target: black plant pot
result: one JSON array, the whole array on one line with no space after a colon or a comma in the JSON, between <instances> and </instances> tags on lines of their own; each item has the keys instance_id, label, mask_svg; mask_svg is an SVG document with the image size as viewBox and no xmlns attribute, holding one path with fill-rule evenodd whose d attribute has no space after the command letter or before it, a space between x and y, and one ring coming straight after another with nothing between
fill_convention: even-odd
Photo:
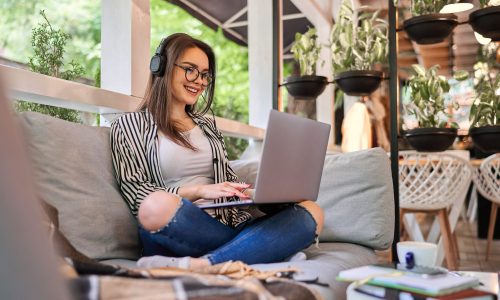
<instances>
[{"instance_id":1,"label":"black plant pot","mask_svg":"<svg viewBox=\"0 0 500 300\"><path fill-rule=\"evenodd\" d=\"M492 153L500 152L500 125L489 125L487 126L477 127L473 127L469 129L469 134L472 138L474 145L482 151L485 152L494 152Z\"/></svg>"},{"instance_id":2,"label":"black plant pot","mask_svg":"<svg viewBox=\"0 0 500 300\"><path fill-rule=\"evenodd\" d=\"M287 89L289 94L297 98L302 99L314 99L321 94L324 90L328 82L327 78L323 76L307 75L302 76L291 76L286 78L283 84Z\"/></svg>"},{"instance_id":3,"label":"black plant pot","mask_svg":"<svg viewBox=\"0 0 500 300\"><path fill-rule=\"evenodd\" d=\"M469 22L473 29L478 33L487 38L490 38L494 41L500 41L500 6L493 6L477 10L473 12L469 15Z\"/></svg>"},{"instance_id":4,"label":"black plant pot","mask_svg":"<svg viewBox=\"0 0 500 300\"><path fill-rule=\"evenodd\" d=\"M404 21L403 26L410 39L414 41L418 44L432 44L442 42L452 31L458 24L458 19L456 15L452 14L441 14L431 14L414 17Z\"/></svg>"},{"instance_id":5,"label":"black plant pot","mask_svg":"<svg viewBox=\"0 0 500 300\"><path fill-rule=\"evenodd\" d=\"M450 147L453 143L457 135L457 128L414 128L416 129L409 130L404 134L408 142L415 150L423 152L437 152L444 151Z\"/></svg>"},{"instance_id":6,"label":"black plant pot","mask_svg":"<svg viewBox=\"0 0 500 300\"><path fill-rule=\"evenodd\" d=\"M379 71L369 70L356 70L352 71L348 71L340 73L334 76L334 80L339 88L348 95L355 96L368 96L378 88L383 78L383 73Z\"/></svg>"}]
</instances>

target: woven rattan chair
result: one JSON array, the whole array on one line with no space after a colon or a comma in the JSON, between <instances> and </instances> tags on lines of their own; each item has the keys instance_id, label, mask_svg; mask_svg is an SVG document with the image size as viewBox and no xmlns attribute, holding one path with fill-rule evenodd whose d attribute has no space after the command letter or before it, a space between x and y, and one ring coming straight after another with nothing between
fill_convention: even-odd
<instances>
[{"instance_id":1,"label":"woven rattan chair","mask_svg":"<svg viewBox=\"0 0 500 300\"><path fill-rule=\"evenodd\" d=\"M444 245L445 256L448 268L452 270L457 269L458 247L455 236L453 235L448 216L448 211L454 202L459 201L467 191L471 182L472 170L467 160L457 156L445 153L423 153L412 151L403 151L400 153L399 168L400 213L401 223L403 227L403 218L406 213L427 213L436 215L439 221L440 230Z\"/></svg>"},{"instance_id":2,"label":"woven rattan chair","mask_svg":"<svg viewBox=\"0 0 500 300\"><path fill-rule=\"evenodd\" d=\"M493 237L497 214L498 207L500 204L500 153L498 153L488 157L481 163L480 167L475 169L473 179L478 191L487 199L492 202L487 241L486 260L488 260L491 248L491 244Z\"/></svg>"}]
</instances>

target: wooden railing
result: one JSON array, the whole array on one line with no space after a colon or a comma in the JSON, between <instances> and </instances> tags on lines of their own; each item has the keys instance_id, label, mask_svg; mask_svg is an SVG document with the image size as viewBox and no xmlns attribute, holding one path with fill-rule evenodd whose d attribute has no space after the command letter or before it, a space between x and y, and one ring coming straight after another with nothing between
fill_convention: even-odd
<instances>
[{"instance_id":1,"label":"wooden railing","mask_svg":"<svg viewBox=\"0 0 500 300\"><path fill-rule=\"evenodd\" d=\"M2 79L10 94L10 98L45 104L88 112L103 114L127 112L134 111L141 101L141 98L127 95L70 81L60 79L40 74L17 68L0 65L0 74ZM232 120L216 117L216 121L219 128L225 135L230 136L250 139L261 140L264 138L264 129L253 126Z\"/></svg>"}]
</instances>

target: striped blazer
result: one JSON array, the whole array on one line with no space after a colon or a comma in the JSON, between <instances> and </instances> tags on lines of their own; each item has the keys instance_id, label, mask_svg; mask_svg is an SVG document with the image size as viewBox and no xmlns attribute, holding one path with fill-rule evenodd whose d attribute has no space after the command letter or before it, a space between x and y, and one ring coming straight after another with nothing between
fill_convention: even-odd
<instances>
[{"instance_id":1,"label":"striped blazer","mask_svg":"<svg viewBox=\"0 0 500 300\"><path fill-rule=\"evenodd\" d=\"M157 127L151 114L147 111L140 111L123 115L114 121L111 126L111 140L112 158L115 174L121 193L134 216L137 216L139 207L144 198L153 192L162 190L172 193L177 194L179 186L165 186L160 168L159 159ZM226 181L237 182L238 178L230 166L222 135L216 127L215 119L205 116L192 116L193 120L202 130L208 139L212 152L215 183L221 183ZM252 214L239 208L233 207L231 208L216 208L214 215L219 221L229 226L234 227L250 218ZM234 201L234 198L221 198L213 201L217 202Z\"/></svg>"}]
</instances>

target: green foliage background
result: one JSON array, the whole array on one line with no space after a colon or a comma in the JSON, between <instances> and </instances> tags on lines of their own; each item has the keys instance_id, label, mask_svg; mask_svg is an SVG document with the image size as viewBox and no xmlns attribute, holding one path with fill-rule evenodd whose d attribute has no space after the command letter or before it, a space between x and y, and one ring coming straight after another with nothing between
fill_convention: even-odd
<instances>
[{"instance_id":1,"label":"green foliage background","mask_svg":"<svg viewBox=\"0 0 500 300\"><path fill-rule=\"evenodd\" d=\"M29 59L34 53L31 43L31 31L43 20L38 11L44 10L53 27L60 29L71 36L65 48L65 62L69 63L72 60L84 67L84 77L93 79L100 67L100 22L101 15L100 0L81 0L77 1L61 0L57 1L51 0L1 0L0 5L0 55L12 60L28 64Z\"/></svg>"},{"instance_id":2,"label":"green foliage background","mask_svg":"<svg viewBox=\"0 0 500 300\"><path fill-rule=\"evenodd\" d=\"M83 67L72 60L67 64L64 63L64 55L66 43L72 37L60 29L54 28L50 23L44 11L40 11L40 15L44 20L32 29L31 40L32 46L34 50L34 55L29 57L29 67L31 71L46 75L69 80L74 80L82 75L84 71ZM18 112L29 111L34 111L52 116L72 122L82 122L77 111L69 109L47 105L23 101L15 101L15 108Z\"/></svg>"},{"instance_id":3,"label":"green foliage background","mask_svg":"<svg viewBox=\"0 0 500 300\"><path fill-rule=\"evenodd\" d=\"M84 67L83 77L94 79L99 83L100 71L100 54L101 0L36 0L1 0L0 5L0 56L16 61L28 64L29 58L35 54L31 45L31 30L43 21L38 11L45 10L48 18L53 26L72 36L66 44L64 58L66 65L72 60ZM202 40L214 48L217 59L217 84L213 108L215 115L246 123L248 122L248 105L249 89L248 66L248 52L246 47L240 46L225 38L221 32L217 32L209 28L180 8L163 0L151 0L151 54L153 53L162 37L177 32L184 32ZM243 139L225 138L228 145L228 153L231 159L237 158L246 147L247 141Z\"/></svg>"}]
</instances>

